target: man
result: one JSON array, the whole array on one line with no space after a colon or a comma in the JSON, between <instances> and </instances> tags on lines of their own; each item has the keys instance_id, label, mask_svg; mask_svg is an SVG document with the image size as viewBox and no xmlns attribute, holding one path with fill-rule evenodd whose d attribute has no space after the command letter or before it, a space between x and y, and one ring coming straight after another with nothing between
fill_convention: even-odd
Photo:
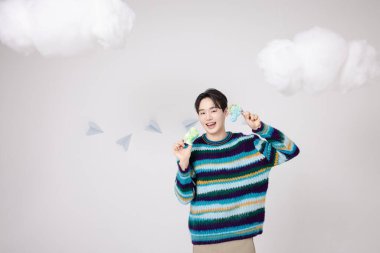
<instances>
[{"instance_id":1,"label":"man","mask_svg":"<svg viewBox=\"0 0 380 253\"><path fill-rule=\"evenodd\" d=\"M280 131L261 121L257 115L246 111L241 113L254 134L233 133L225 130L225 120L228 115L228 102L226 96L216 89L208 89L197 97L195 105L199 120L205 132L186 148L182 139L173 145L173 152L177 159L178 168L174 188L178 200L183 204L191 203L188 224L192 240L194 253L215 252L233 253L237 252L248 253L255 253L253 237L263 233L263 226L265 214L265 198L268 186L269 173L272 167L290 160L300 153L298 146Z\"/></svg>"}]
</instances>

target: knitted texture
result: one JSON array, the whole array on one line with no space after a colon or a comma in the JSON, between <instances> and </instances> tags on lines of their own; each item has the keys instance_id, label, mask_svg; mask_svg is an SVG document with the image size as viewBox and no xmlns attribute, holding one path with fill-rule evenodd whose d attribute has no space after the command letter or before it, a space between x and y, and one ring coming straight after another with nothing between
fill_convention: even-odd
<instances>
[{"instance_id":1,"label":"knitted texture","mask_svg":"<svg viewBox=\"0 0 380 253\"><path fill-rule=\"evenodd\" d=\"M185 204L190 203L190 211L188 219L188 227L190 231L192 243L196 245L217 243L253 237L263 233L263 226L265 215L265 201L268 185L268 178L271 168L290 160L300 153L298 146L280 131L261 121L261 128L251 131L255 134L248 134L227 132L227 136L222 141L213 141L208 139L205 134L197 138L193 143L188 167L182 170L177 159L177 172L174 187L175 194L180 203Z\"/></svg>"}]
</instances>

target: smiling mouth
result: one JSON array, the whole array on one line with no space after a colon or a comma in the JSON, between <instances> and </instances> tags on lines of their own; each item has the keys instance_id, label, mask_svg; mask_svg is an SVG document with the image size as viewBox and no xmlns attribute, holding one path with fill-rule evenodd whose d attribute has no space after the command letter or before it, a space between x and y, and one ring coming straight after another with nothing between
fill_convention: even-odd
<instances>
[{"instance_id":1,"label":"smiling mouth","mask_svg":"<svg viewBox=\"0 0 380 253\"><path fill-rule=\"evenodd\" d=\"M217 124L216 123L215 121L214 123L210 123L206 124L206 126L211 127L212 127Z\"/></svg>"}]
</instances>

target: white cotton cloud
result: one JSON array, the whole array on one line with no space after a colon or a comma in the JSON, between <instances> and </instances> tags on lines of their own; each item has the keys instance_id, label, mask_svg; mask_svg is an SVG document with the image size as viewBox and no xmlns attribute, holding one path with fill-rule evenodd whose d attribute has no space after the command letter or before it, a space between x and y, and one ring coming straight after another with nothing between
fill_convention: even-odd
<instances>
[{"instance_id":1,"label":"white cotton cloud","mask_svg":"<svg viewBox=\"0 0 380 253\"><path fill-rule=\"evenodd\" d=\"M365 84L368 81L379 75L380 69L376 56L377 56L376 50L372 47L364 40L358 41L353 41L349 43L348 58L342 70L340 81L340 86L343 91L347 91L361 86Z\"/></svg>"},{"instance_id":2,"label":"white cotton cloud","mask_svg":"<svg viewBox=\"0 0 380 253\"><path fill-rule=\"evenodd\" d=\"M34 52L38 52L42 55L47 57L54 56L71 56L99 48L122 48L126 43L127 37L132 28L135 17L135 13L129 7L124 0L11 0L0 1L0 41L7 46L20 53L28 55Z\"/></svg>"},{"instance_id":3,"label":"white cotton cloud","mask_svg":"<svg viewBox=\"0 0 380 253\"><path fill-rule=\"evenodd\" d=\"M274 86L277 90L285 95L290 95L302 90L310 94L334 89L338 89L344 92L363 85L369 82L380 74L380 66L376 56L376 50L364 40L348 42L339 35L329 30L321 28L316 26L309 30L296 34L292 40L275 40L271 42L263 49L258 53L257 63L264 73L266 81Z\"/></svg>"}]
</instances>

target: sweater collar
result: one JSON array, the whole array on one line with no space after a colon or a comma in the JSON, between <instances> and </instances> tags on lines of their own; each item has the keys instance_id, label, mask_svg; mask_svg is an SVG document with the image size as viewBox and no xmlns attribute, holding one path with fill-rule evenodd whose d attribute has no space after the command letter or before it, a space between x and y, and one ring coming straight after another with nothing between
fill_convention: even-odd
<instances>
[{"instance_id":1,"label":"sweater collar","mask_svg":"<svg viewBox=\"0 0 380 253\"><path fill-rule=\"evenodd\" d=\"M218 141L214 141L207 138L206 134L205 132L202 136L202 138L207 144L216 146L221 145L228 142L231 138L232 136L232 132L228 131L225 133L227 133L226 137L223 139Z\"/></svg>"}]
</instances>

